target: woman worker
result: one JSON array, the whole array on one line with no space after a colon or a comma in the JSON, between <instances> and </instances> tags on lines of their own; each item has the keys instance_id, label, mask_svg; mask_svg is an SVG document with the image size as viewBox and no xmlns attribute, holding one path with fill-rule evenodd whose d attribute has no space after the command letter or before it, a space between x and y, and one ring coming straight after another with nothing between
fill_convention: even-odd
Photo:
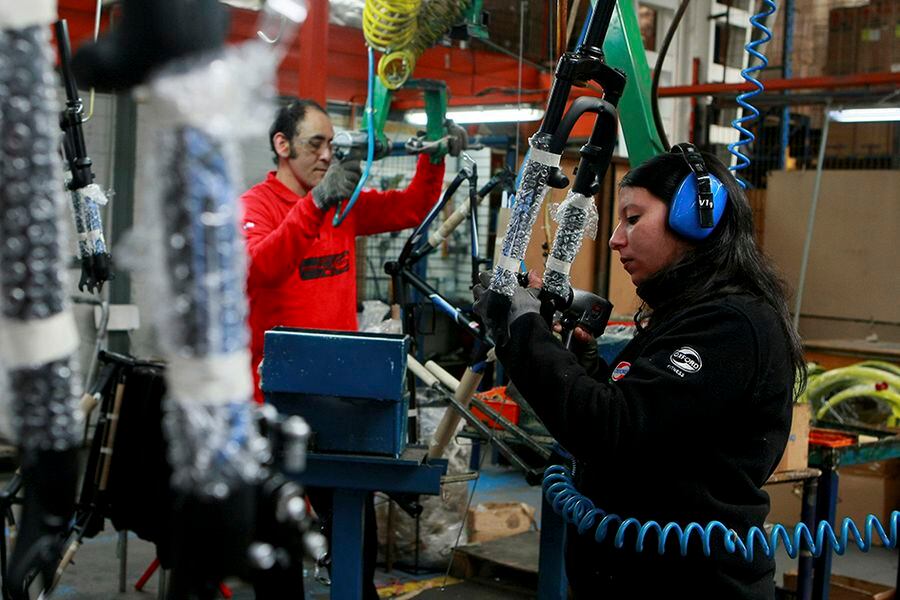
<instances>
[{"instance_id":1,"label":"woman worker","mask_svg":"<svg viewBox=\"0 0 900 600\"><path fill-rule=\"evenodd\" d=\"M746 196L726 167L717 159L684 143L630 171L620 183L618 224L608 244L618 255L644 303L635 318L639 333L610 365L603 364L590 376L574 354L563 347L540 315L540 304L532 290L518 289L512 298L476 287L476 311L483 317L509 305L506 324L493 325L498 357L512 380L555 438L574 456L575 486L606 513L684 525L719 520L742 536L753 526L762 527L770 502L762 487L782 455L790 430L792 394L795 382L804 383L805 367L800 341L790 322L785 287L754 241L752 215ZM695 536L685 558L672 540L663 555L658 554L656 534L648 536L644 552L636 552L634 528L622 549L612 547L615 526L602 543L569 527L566 554L567 573L576 598L663 598L774 599L774 562L756 552L752 563L725 551L721 533L714 537L711 557L705 558ZM700 208L713 201L712 227L700 226Z\"/></svg>"}]
</instances>

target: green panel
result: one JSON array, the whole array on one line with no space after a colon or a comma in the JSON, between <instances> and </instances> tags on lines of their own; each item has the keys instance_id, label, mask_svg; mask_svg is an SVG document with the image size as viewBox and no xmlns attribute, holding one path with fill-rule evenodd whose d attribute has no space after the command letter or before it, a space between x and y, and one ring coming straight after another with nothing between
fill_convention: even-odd
<instances>
[{"instance_id":1,"label":"green panel","mask_svg":"<svg viewBox=\"0 0 900 600\"><path fill-rule=\"evenodd\" d=\"M472 38L485 39L489 39L489 34L483 22L483 0L471 0L468 5L463 15L466 26L467 34Z\"/></svg>"},{"instance_id":2,"label":"green panel","mask_svg":"<svg viewBox=\"0 0 900 600\"><path fill-rule=\"evenodd\" d=\"M372 103L373 108L374 126L377 138L384 140L384 128L388 118L392 96L392 91L386 88L383 84L380 79L376 77L374 83L374 97ZM363 119L362 130L367 130L367 120Z\"/></svg>"},{"instance_id":3,"label":"green panel","mask_svg":"<svg viewBox=\"0 0 900 600\"><path fill-rule=\"evenodd\" d=\"M619 105L619 119L622 126L631 165L636 166L652 157L665 151L654 124L650 100L651 81L651 70L647 62L636 14L631 0L616 0L616 6L603 47L607 63L624 71L627 78L625 90ZM596 0L592 0L592 6L596 6Z\"/></svg>"},{"instance_id":4,"label":"green panel","mask_svg":"<svg viewBox=\"0 0 900 600\"><path fill-rule=\"evenodd\" d=\"M437 140L441 138L445 135L444 123L446 119L446 115L448 99L447 90L446 86L441 86L435 89L425 89L425 107L427 120L426 131L426 140Z\"/></svg>"}]
</instances>

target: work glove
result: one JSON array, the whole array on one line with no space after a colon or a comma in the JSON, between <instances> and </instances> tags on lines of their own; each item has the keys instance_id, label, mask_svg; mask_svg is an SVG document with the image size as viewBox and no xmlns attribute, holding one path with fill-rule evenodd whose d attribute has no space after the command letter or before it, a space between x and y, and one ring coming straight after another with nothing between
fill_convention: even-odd
<instances>
[{"instance_id":1,"label":"work glove","mask_svg":"<svg viewBox=\"0 0 900 600\"><path fill-rule=\"evenodd\" d=\"M580 327L576 327L571 344L570 349L575 355L578 362L585 370L589 376L596 373L599 367L598 342L592 335ZM561 327L558 323L554 325L554 331L561 332Z\"/></svg>"},{"instance_id":2,"label":"work glove","mask_svg":"<svg viewBox=\"0 0 900 600\"><path fill-rule=\"evenodd\" d=\"M509 326L519 318L527 314L540 314L541 304L537 297L540 289L531 287L527 288L516 287L512 299L489 289L491 272L481 272L479 276L479 284L473 287L473 291L476 301L474 305L475 312L482 320L488 334L498 347L506 344L509 340Z\"/></svg>"},{"instance_id":3,"label":"work glove","mask_svg":"<svg viewBox=\"0 0 900 600\"><path fill-rule=\"evenodd\" d=\"M359 161L350 161L346 162L333 162L329 167L323 179L312 191L313 201L320 210L326 211L352 195L361 177L361 169Z\"/></svg>"},{"instance_id":4,"label":"work glove","mask_svg":"<svg viewBox=\"0 0 900 600\"><path fill-rule=\"evenodd\" d=\"M449 156L458 157L462 152L468 148L468 136L466 130L462 127L458 125L452 120L448 119L445 123L448 139L447 143Z\"/></svg>"}]
</instances>

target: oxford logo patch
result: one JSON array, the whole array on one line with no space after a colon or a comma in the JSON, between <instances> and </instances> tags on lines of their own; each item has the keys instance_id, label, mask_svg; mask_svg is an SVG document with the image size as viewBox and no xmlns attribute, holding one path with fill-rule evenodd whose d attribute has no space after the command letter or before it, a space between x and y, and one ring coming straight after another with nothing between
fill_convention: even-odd
<instances>
[{"instance_id":1,"label":"oxford logo patch","mask_svg":"<svg viewBox=\"0 0 900 600\"><path fill-rule=\"evenodd\" d=\"M702 360L698 352L691 347L685 346L674 351L669 358L671 364L680 370L685 373L695 373L701 370L702 366Z\"/></svg>"},{"instance_id":2,"label":"oxford logo patch","mask_svg":"<svg viewBox=\"0 0 900 600\"><path fill-rule=\"evenodd\" d=\"M620 380L630 371L631 363L623 361L616 366L612 372L611 377L611 381L616 381Z\"/></svg>"}]
</instances>

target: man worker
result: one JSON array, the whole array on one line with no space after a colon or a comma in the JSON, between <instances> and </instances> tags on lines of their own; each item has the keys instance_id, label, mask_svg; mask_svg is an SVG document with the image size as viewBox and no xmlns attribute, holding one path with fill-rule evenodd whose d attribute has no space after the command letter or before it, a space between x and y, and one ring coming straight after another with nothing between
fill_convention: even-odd
<instances>
[{"instance_id":1,"label":"man worker","mask_svg":"<svg viewBox=\"0 0 900 600\"><path fill-rule=\"evenodd\" d=\"M428 155L419 156L415 174L407 189L386 191L364 190L353 209L339 227L332 226L336 204L349 199L361 176L359 162L333 162L333 126L325 110L314 101L294 98L280 108L268 134L277 169L243 195L243 225L249 257L247 286L255 401L262 403L258 369L263 356L264 332L276 326L341 330L357 330L356 306L355 237L405 229L419 224L440 196L444 173L444 161L433 162ZM363 597L367 600L378 600L373 579L377 549L373 499L370 493L366 506L363 558ZM323 524L324 533L330 540L331 490L307 489L308 495ZM454 128L456 136L466 135L460 128ZM464 140L457 140L455 146L465 148Z\"/></svg>"},{"instance_id":2,"label":"man worker","mask_svg":"<svg viewBox=\"0 0 900 600\"><path fill-rule=\"evenodd\" d=\"M348 200L361 176L358 161L342 163L333 160L332 142L334 131L330 118L321 106L310 100L293 99L279 109L268 134L277 169L242 196L244 212L243 224L249 256L248 273L249 321L251 329L251 348L256 400L262 403L263 397L259 385L258 367L263 355L264 332L276 326L282 326L350 331L357 329L357 306L355 240L357 236L401 230L418 225L440 196L445 167L442 160L436 164L426 155L419 156L415 175L406 189L385 191L364 190L353 209L339 227L331 225L336 204Z\"/></svg>"}]
</instances>

